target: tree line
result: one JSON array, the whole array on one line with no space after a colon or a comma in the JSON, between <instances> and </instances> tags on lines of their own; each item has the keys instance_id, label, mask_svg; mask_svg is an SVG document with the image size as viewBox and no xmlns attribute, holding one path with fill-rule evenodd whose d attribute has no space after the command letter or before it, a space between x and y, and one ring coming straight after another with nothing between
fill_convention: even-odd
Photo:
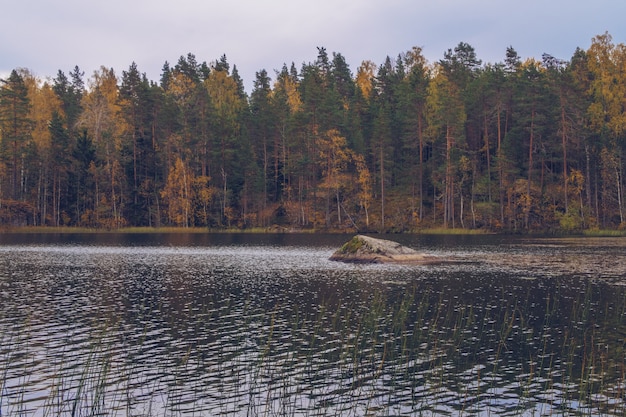
<instances>
[{"instance_id":1,"label":"tree line","mask_svg":"<svg viewBox=\"0 0 626 417\"><path fill-rule=\"evenodd\" d=\"M174 66L165 62L159 82L150 80L133 64L120 74L103 66L87 78L77 66L67 74L60 70L54 78L40 79L26 69L16 69L0 83L0 225L70 226L113 228L130 226L235 228L272 227L398 232L432 227L482 229L501 231L575 231L584 229L625 227L626 49L607 33L595 37L587 50L578 48L568 61L544 54L541 60L523 59L509 46L502 62L482 64L471 45L461 42L436 63L428 63L418 46L378 65L364 60L354 74L343 56L319 47L314 62L282 67L272 78L265 69L258 72L249 96L237 71L224 56L210 63L198 62L193 54L182 56Z\"/></svg>"}]
</instances>

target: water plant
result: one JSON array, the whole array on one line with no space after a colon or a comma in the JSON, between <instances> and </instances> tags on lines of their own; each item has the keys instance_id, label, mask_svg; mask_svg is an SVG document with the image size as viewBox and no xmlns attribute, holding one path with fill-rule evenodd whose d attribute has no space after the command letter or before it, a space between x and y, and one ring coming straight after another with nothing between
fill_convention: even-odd
<instances>
[{"instance_id":1,"label":"water plant","mask_svg":"<svg viewBox=\"0 0 626 417\"><path fill-rule=\"evenodd\" d=\"M351 266L317 280L309 271L250 271L244 280L234 280L222 270L237 269L238 264L213 269L198 278L195 271L182 277L140 264L141 278L115 281L123 288L109 297L114 285L96 293L112 305L83 303L88 310L68 319L62 308L55 310L63 336L54 340L46 339L53 326L37 324L33 313L0 317L0 415L26 416L140 415L144 416L211 415L307 416L336 415L472 415L476 414L509 415L555 414L568 415L623 415L625 411L625 341L618 336L626 333L626 292L621 287L570 277L524 279L448 266L444 276L426 270ZM71 286L58 288L70 292L73 304L89 297ZM117 265L106 263L109 272L118 273ZM395 278L374 281L371 275Z\"/></svg>"}]
</instances>

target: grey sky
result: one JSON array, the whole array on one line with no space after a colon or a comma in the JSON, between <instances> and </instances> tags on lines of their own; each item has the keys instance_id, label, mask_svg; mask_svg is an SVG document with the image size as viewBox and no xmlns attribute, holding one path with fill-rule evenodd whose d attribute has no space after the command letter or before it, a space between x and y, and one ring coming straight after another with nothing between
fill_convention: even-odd
<instances>
[{"instance_id":1,"label":"grey sky","mask_svg":"<svg viewBox=\"0 0 626 417\"><path fill-rule=\"evenodd\" d=\"M522 58L540 58L543 52L568 60L577 47L588 48L594 36L609 32L615 43L626 43L626 0L530 0L520 1L496 0L260 0L110 0L106 1L78 0L0 0L0 76L4 76L15 68L28 68L40 77L54 77L59 69L68 73L77 64L89 76L102 65L114 68L119 75L134 61L150 80L158 81L164 61L175 64L180 56L192 52L199 62L211 62L225 53L231 66L236 65L249 93L257 71L265 68L273 79L275 70L294 61L299 70L302 63L315 61L318 46L343 54L354 73L363 59L381 64L387 55L393 57L416 46L422 47L425 56L431 62L442 59L444 51L463 41L472 45L483 62L495 63L503 60L507 46L513 46Z\"/></svg>"}]
</instances>

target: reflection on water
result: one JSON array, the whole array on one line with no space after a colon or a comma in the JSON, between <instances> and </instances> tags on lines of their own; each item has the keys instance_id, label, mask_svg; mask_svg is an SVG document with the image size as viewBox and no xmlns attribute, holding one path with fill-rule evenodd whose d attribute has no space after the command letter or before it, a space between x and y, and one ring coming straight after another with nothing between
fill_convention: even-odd
<instances>
[{"instance_id":1,"label":"reflection on water","mask_svg":"<svg viewBox=\"0 0 626 417\"><path fill-rule=\"evenodd\" d=\"M137 415L148 416L193 415L290 415L299 416L356 415L625 415L626 275L625 242L619 239L593 240L512 240L500 237L438 238L401 237L405 243L456 262L429 266L347 265L326 260L345 237L289 236L157 237L131 238L110 235L106 241L83 236L64 243L46 236L47 241L9 242L0 247L0 415Z\"/></svg>"}]
</instances>

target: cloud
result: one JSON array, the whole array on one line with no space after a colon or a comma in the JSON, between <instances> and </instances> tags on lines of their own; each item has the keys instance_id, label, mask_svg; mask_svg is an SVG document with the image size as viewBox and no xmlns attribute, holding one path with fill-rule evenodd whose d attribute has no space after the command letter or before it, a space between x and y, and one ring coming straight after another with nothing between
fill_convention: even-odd
<instances>
[{"instance_id":1,"label":"cloud","mask_svg":"<svg viewBox=\"0 0 626 417\"><path fill-rule=\"evenodd\" d=\"M161 0L110 0L106 2L87 2L76 0L22 0L5 2L0 19L0 73L19 67L27 67L40 76L55 76L58 69L69 71L77 64L88 76L102 65L114 68L119 75L133 62L152 80L158 80L164 61L175 63L180 56L191 52L201 61L213 61L225 53L231 65L236 65L248 88L252 85L256 72L265 68L272 77L273 71L294 62L299 69L301 64L315 60L318 46L343 54L354 73L362 60L371 60L380 65L388 55L394 57L419 45L430 62L441 59L445 51L462 41L471 44L485 63L503 61L507 46L513 46L522 57L540 57L543 51L568 60L576 47L588 48L593 36L609 31L617 43L626 41L626 28L622 22L626 7L624 0L597 0L593 3L564 0L514 2L503 0L427 0L272 0L268 1L248 0L213 1L199 0L180 0L176 2Z\"/></svg>"}]
</instances>

